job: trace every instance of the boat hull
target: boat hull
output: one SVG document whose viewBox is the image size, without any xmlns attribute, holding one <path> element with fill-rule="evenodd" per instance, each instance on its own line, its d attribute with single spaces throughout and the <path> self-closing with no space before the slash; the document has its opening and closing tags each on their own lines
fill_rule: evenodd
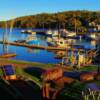
<svg viewBox="0 0 100 100">
<path fill-rule="evenodd" d="M 35 40 L 37 41 L 34 40 L 32 41 L 28 41 L 25 43 L 32 45 L 30 44 L 35 45 L 39 45 L 40 43 L 40 41 Z"/>
<path fill-rule="evenodd" d="M 16 55 L 16 53 L 6 53 L 8 54 L 4 54 L 0 55 L 0 58 L 9 58 L 17 56 Z"/>
<path fill-rule="evenodd" d="M 47 42 L 48 46 L 54 46 L 55 48 L 56 44 L 53 42 Z"/>
</svg>

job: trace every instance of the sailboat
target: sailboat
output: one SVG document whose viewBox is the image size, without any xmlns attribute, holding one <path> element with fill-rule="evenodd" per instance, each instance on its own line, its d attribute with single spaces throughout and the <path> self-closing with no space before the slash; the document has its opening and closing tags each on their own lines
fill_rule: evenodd
<svg viewBox="0 0 100 100">
<path fill-rule="evenodd" d="M 7 26 L 7 22 L 6 24 L 6 31 L 3 35 L 3 54 L 0 55 L 0 58 L 6 58 L 15 57 L 16 55 L 16 53 L 12 53 L 8 52 L 8 44 L 9 46 L 8 39 L 8 35 Z M 13 27 L 13 19 L 12 21 L 9 34 L 11 34 Z"/>
<path fill-rule="evenodd" d="M 57 37 L 59 33 L 58 34 L 58 30 L 50 30 L 50 29 L 46 31 L 45 35 L 49 37 Z"/>
<path fill-rule="evenodd" d="M 61 35 L 59 28 L 58 30 L 59 34 L 58 33 L 58 37 L 53 37 L 52 36 L 51 41 L 47 41 L 47 43 L 49 46 L 60 47 L 69 48 L 69 44 L 68 41 L 63 38 L 62 39 L 60 35 Z"/>
</svg>

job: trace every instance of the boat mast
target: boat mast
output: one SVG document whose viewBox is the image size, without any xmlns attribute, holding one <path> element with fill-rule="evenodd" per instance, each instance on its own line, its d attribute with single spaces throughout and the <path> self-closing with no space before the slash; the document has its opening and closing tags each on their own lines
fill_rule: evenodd
<svg viewBox="0 0 100 100">
<path fill-rule="evenodd" d="M 11 24 L 10 30 L 10 34 L 11 34 L 13 29 L 14 23 L 14 19 L 12 19 Z"/>
<path fill-rule="evenodd" d="M 14 24 L 14 19 L 11 20 L 10 30 L 8 34 L 8 41 L 6 42 L 9 42 L 12 32 Z M 9 43 L 7 48 L 8 50 L 9 47 Z"/>
<path fill-rule="evenodd" d="M 7 24 L 5 20 L 5 26 L 6 30 L 3 34 L 3 53 L 6 54 L 8 53 L 7 44 L 5 43 L 9 41 L 8 40 L 7 36 L 8 38 L 7 33 Z"/>
<path fill-rule="evenodd" d="M 77 31 L 76 22 L 76 15 L 74 15 L 75 17 L 74 16 L 75 20 L 75 32 L 77 35 Z"/>
<path fill-rule="evenodd" d="M 60 30 L 60 22 L 58 20 L 58 39 L 60 39 L 60 33 L 61 35 Z"/>
</svg>

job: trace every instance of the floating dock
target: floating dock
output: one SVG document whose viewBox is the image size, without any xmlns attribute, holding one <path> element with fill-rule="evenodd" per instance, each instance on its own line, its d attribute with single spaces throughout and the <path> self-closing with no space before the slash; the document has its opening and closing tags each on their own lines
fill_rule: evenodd
<svg viewBox="0 0 100 100">
<path fill-rule="evenodd" d="M 72 51 L 72 50 L 76 51 L 81 50 L 79 51 L 84 51 L 84 49 L 70 48 L 64 47 L 66 48 L 62 47 L 56 47 L 48 46 L 34 45 L 30 45 L 25 43 L 13 42 L 5 42 L 4 44 L 12 45 L 17 46 L 25 47 L 29 48 L 42 49 L 48 50 L 52 50 L 59 51 L 57 50 L 62 51 L 66 51 L 67 50 Z M 0 41 L 1 44 L 4 42 Z"/>
<path fill-rule="evenodd" d="M 32 32 L 34 32 L 40 34 L 45 34 L 47 30 L 43 29 L 45 30 L 38 29 L 40 30 L 36 29 L 33 29 L 35 30 L 22 30 L 21 33 L 26 34 L 32 34 Z"/>
</svg>

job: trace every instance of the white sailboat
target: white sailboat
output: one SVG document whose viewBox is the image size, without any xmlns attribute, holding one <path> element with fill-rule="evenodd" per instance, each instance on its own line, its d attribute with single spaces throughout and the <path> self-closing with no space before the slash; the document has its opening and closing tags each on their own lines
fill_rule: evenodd
<svg viewBox="0 0 100 100">
<path fill-rule="evenodd" d="M 6 58 L 15 57 L 16 55 L 16 53 L 11 53 L 8 51 L 9 43 L 8 44 L 9 40 L 8 42 L 9 38 L 9 37 L 12 32 L 14 21 L 12 19 L 9 35 L 8 32 L 7 27 L 7 23 L 5 23 L 6 25 L 6 31 L 3 35 L 3 54 L 0 55 L 0 58 Z"/>
<path fill-rule="evenodd" d="M 57 37 L 59 33 L 58 34 L 58 30 L 54 30 L 48 29 L 50 30 L 47 30 L 45 34 L 47 35 L 45 36 L 52 37 Z"/>
<path fill-rule="evenodd" d="M 74 27 L 75 31 L 70 31 L 65 29 L 61 29 L 61 36 L 65 38 L 75 38 L 77 35 L 77 28 L 76 23 L 76 19 L 75 17 Z M 79 38 L 80 38 L 80 37 L 79 36 Z"/>
<path fill-rule="evenodd" d="M 60 32 L 62 31 L 58 30 L 58 32 L 59 32 L 57 37 L 55 38 L 54 36 L 52 37 L 51 38 L 52 41 L 47 41 L 47 42 L 49 46 L 61 47 L 65 48 L 69 48 L 69 44 L 68 41 L 60 37 Z"/>
<path fill-rule="evenodd" d="M 76 36 L 76 32 L 70 31 L 65 30 L 67 29 L 62 29 L 61 32 L 61 36 L 65 38 L 72 38 Z"/>
<path fill-rule="evenodd" d="M 96 40 L 96 33 L 89 33 L 86 35 L 86 39 L 95 40 Z"/>
</svg>

